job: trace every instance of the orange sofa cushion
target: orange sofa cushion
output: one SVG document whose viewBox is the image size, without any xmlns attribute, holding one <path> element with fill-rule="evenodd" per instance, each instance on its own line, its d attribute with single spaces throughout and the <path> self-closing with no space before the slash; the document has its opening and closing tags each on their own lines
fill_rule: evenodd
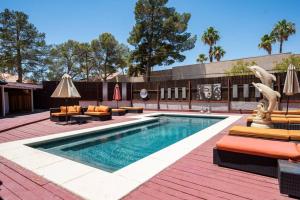
<svg viewBox="0 0 300 200">
<path fill-rule="evenodd" d="M 289 159 L 293 160 L 298 161 L 300 160 L 300 153 L 296 144 L 292 142 L 278 141 L 268 140 L 253 138 L 234 136 L 227 135 L 217 142 L 216 145 L 217 149 L 234 152 L 247 154 L 259 156 L 275 158 L 280 159 L 284 159 L 288 160 Z"/>
<path fill-rule="evenodd" d="M 96 106 L 95 109 L 96 112 L 108 112 L 109 111 L 109 107 L 108 106 L 104 106 L 100 105 L 102 106 Z"/>
<path fill-rule="evenodd" d="M 76 110 L 76 112 L 80 113 L 81 111 L 81 106 L 78 105 L 74 105 L 74 107 Z"/>
<path fill-rule="evenodd" d="M 254 137 L 263 138 L 272 139 L 289 140 L 289 135 L 288 130 L 280 129 L 268 129 L 252 127 L 238 126 L 233 126 L 229 131 L 229 135 L 234 135 L 250 137 Z"/>
<path fill-rule="evenodd" d="M 66 108 L 67 110 L 66 106 L 60 106 L 60 111 L 66 113 Z"/>
<path fill-rule="evenodd" d="M 94 112 L 95 110 L 95 106 L 89 105 L 87 111 L 88 112 Z"/>
<path fill-rule="evenodd" d="M 77 112 L 76 108 L 73 106 L 68 106 L 67 108 L 68 112 L 72 113 Z"/>
</svg>

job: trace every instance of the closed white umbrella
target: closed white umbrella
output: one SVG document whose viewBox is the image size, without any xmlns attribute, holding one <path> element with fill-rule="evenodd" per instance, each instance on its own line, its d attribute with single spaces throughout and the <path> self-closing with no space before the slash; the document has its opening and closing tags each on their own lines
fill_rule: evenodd
<svg viewBox="0 0 300 200">
<path fill-rule="evenodd" d="M 67 74 L 64 74 L 60 82 L 51 96 L 53 98 L 61 98 L 65 99 L 66 109 L 66 122 L 67 120 L 67 99 L 72 98 L 79 98 L 81 97 L 74 84 L 73 84 L 71 76 Z"/>
<path fill-rule="evenodd" d="M 297 75 L 295 66 L 294 66 L 291 64 L 290 64 L 287 70 L 287 72 L 284 86 L 283 91 L 284 94 L 287 95 L 287 104 L 286 113 L 288 113 L 289 97 L 295 94 L 300 93 L 300 89 Z"/>
</svg>

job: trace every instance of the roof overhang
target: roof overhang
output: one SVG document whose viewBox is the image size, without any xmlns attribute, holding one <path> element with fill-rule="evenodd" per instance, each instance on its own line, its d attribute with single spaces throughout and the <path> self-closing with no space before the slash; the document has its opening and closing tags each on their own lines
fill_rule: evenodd
<svg viewBox="0 0 300 200">
<path fill-rule="evenodd" d="M 41 85 L 31 84 L 23 83 L 9 82 L 5 85 L 4 86 L 3 84 L 4 88 L 21 89 L 41 89 L 44 87 Z"/>
</svg>

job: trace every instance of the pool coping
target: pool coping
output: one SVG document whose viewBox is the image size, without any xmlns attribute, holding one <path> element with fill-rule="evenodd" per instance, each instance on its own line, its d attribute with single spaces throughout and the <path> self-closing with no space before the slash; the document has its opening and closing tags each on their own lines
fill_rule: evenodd
<svg viewBox="0 0 300 200">
<path fill-rule="evenodd" d="M 238 115 L 214 114 L 184 113 L 167 112 L 158 112 L 154 113 L 131 116 L 137 120 L 118 123 L 56 134 L 0 144 L 0 155 L 45 178 L 61 186 L 86 199 L 119 199 L 124 196 L 149 179 L 181 158 L 200 145 L 214 136 L 233 123 L 242 117 Z M 82 164 L 77 162 L 26 146 L 28 144 L 57 139 L 57 138 L 68 137 L 80 134 L 84 134 L 99 130 L 110 129 L 131 124 L 135 124 L 151 120 L 153 116 L 162 115 L 172 115 L 194 116 L 215 117 L 228 117 L 208 127 L 163 149 L 125 167 L 112 173 Z"/>
</svg>

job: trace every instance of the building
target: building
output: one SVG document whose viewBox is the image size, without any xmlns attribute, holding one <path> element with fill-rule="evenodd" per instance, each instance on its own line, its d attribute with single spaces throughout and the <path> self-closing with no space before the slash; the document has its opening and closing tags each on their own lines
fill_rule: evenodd
<svg viewBox="0 0 300 200">
<path fill-rule="evenodd" d="M 229 69 L 238 61 L 242 60 L 245 62 L 253 62 L 269 71 L 272 71 L 276 64 L 281 62 L 284 59 L 289 57 L 293 55 L 300 56 L 300 54 L 284 53 L 281 54 L 277 54 L 261 56 L 243 58 L 210 63 L 186 65 L 174 67 L 171 69 L 157 71 L 153 71 L 151 75 L 151 80 L 154 81 L 178 80 L 185 79 L 209 78 L 210 77 L 221 77 L 226 75 L 225 71 Z M 144 79 L 140 77 L 130 79 L 125 77 L 121 77 L 120 80 L 124 81 L 126 80 L 129 82 L 142 82 Z"/>
<path fill-rule="evenodd" d="M 0 117 L 4 117 L 8 114 L 18 113 L 23 112 L 33 112 L 34 110 L 34 100 L 33 96 L 34 90 L 38 89 L 42 89 L 42 86 L 28 83 L 19 83 L 15 82 L 14 76 L 7 76 L 7 74 L 4 75 L 6 77 L 5 81 L 1 81 L 0 84 Z M 2 76 L 3 77 L 3 73 Z"/>
</svg>

